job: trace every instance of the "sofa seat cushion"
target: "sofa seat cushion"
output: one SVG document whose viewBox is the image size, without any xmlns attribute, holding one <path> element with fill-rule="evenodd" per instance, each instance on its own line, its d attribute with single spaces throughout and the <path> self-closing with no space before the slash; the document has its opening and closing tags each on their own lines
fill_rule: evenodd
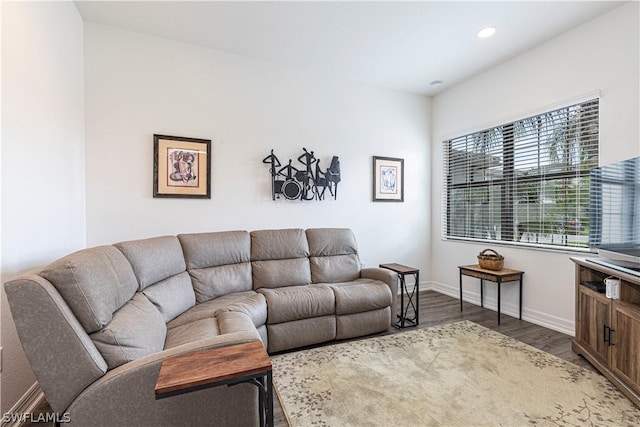
<svg viewBox="0 0 640 427">
<path fill-rule="evenodd" d="M 218 316 L 223 312 L 235 312 L 245 314 L 256 328 L 266 324 L 267 320 L 267 306 L 265 297 L 261 294 L 253 291 L 248 292 L 233 294 L 226 297 L 226 305 L 216 310 L 216 315 Z"/>
<path fill-rule="evenodd" d="M 335 298 L 332 290 L 327 284 L 310 284 L 312 285 L 294 286 L 273 289 L 269 288 L 264 288 L 257 290 L 264 295 L 266 299 L 268 312 L 267 317 L 267 324 L 275 324 L 303 319 L 318 317 L 335 314 Z"/>
<path fill-rule="evenodd" d="M 342 315 L 336 317 L 336 339 L 345 339 L 363 336 L 379 332 L 385 331 L 391 327 L 391 307 L 359 313 Z"/>
<path fill-rule="evenodd" d="M 109 370 L 113 368 L 142 357 L 161 351 L 164 347 L 167 329 L 162 315 L 152 303 L 141 293 L 136 293 L 132 299 L 121 308 L 114 313 L 111 322 L 99 331 L 89 335 L 107 363 Z"/>
<path fill-rule="evenodd" d="M 360 279 L 350 282 L 337 283 L 329 285 L 335 294 L 336 306 L 336 314 L 341 315 L 365 312 L 388 307 L 392 304 L 392 296 L 391 291 L 386 283 L 377 280 L 369 279 Z"/>
<path fill-rule="evenodd" d="M 196 321 L 202 319 L 215 317 L 217 311 L 222 309 L 244 311 L 251 319 L 256 327 L 266 323 L 267 311 L 266 302 L 264 296 L 253 291 L 247 291 L 226 295 L 203 303 L 197 304 L 171 321 L 167 323 L 167 328 L 170 330 L 176 327 L 188 324 Z"/>
<path fill-rule="evenodd" d="M 257 329 L 250 317 L 241 312 L 225 311 L 226 312 L 217 311 L 216 317 L 218 324 L 218 329 L 220 334 L 244 333 L 245 334 L 249 333 L 254 335 L 256 340 L 262 340 L 262 338 L 259 334 Z"/>
<path fill-rule="evenodd" d="M 268 352 L 272 353 L 320 343 L 336 339 L 336 315 L 326 315 L 328 316 L 317 317 L 297 320 L 295 321 L 277 324 L 267 325 L 268 335 Z"/>
<path fill-rule="evenodd" d="M 204 318 L 191 323 L 182 325 L 168 330 L 164 348 L 168 349 L 203 339 L 207 339 L 219 335 L 218 321 L 214 318 Z"/>
</svg>

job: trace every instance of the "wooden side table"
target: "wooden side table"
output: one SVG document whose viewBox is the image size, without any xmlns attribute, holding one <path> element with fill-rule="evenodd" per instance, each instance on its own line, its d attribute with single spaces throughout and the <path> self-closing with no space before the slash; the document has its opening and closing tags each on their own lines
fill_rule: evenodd
<svg viewBox="0 0 640 427">
<path fill-rule="evenodd" d="M 419 269 L 394 263 L 390 263 L 386 264 L 380 264 L 379 267 L 391 270 L 398 274 L 399 281 L 401 288 L 400 312 L 395 326 L 399 328 L 403 328 L 413 326 L 417 326 L 419 323 Z M 414 286 L 411 292 L 407 289 L 405 276 L 411 275 L 414 279 Z M 408 314 L 410 307 L 413 308 L 414 316 L 410 318 Z M 405 306 L 405 297 L 406 296 L 407 302 Z"/>
<path fill-rule="evenodd" d="M 263 345 L 260 341 L 203 350 L 181 355 L 166 358 L 162 363 L 155 389 L 156 400 L 207 388 L 223 385 L 231 386 L 242 383 L 249 383 L 257 386 L 259 393 L 259 414 L 261 426 L 273 427 L 273 400 L 272 367 L 271 362 Z"/>
<path fill-rule="evenodd" d="M 498 271 L 489 270 L 481 268 L 477 265 L 459 266 L 460 277 L 459 281 L 460 285 L 460 310 L 463 310 L 462 280 L 463 275 L 480 279 L 481 289 L 481 307 L 484 307 L 483 303 L 484 293 L 484 281 L 487 280 L 497 283 L 497 302 L 498 324 L 500 324 L 501 290 L 501 283 L 506 282 L 519 281 L 519 319 L 522 320 L 522 299 L 523 271 L 508 269 L 504 268 Z"/>
</svg>

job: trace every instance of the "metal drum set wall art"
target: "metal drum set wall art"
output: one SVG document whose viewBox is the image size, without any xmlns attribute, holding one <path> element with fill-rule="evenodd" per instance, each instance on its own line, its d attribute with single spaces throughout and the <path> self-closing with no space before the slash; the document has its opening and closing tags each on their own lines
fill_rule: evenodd
<svg viewBox="0 0 640 427">
<path fill-rule="evenodd" d="M 283 166 L 272 149 L 268 156 L 263 159 L 263 163 L 270 165 L 269 171 L 271 178 L 273 201 L 282 197 L 288 200 L 324 200 L 327 190 L 333 199 L 337 199 L 337 192 L 338 184 L 341 180 L 339 160 L 337 156 L 333 156 L 329 166 L 324 171 L 320 165 L 320 161 L 313 152 L 303 148 L 303 153 L 297 159 L 297 164 L 291 159 Z"/>
</svg>

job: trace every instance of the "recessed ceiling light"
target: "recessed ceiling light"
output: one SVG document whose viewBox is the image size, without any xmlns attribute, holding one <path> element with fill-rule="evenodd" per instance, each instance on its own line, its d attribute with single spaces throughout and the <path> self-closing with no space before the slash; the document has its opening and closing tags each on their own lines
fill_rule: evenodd
<svg viewBox="0 0 640 427">
<path fill-rule="evenodd" d="M 433 87 L 437 87 L 442 85 L 444 83 L 440 80 L 435 80 L 431 82 L 430 81 L 430 85 Z"/>
<path fill-rule="evenodd" d="M 481 29 L 477 34 L 477 35 L 479 38 L 486 38 L 490 37 L 495 34 L 496 30 L 496 28 L 494 27 L 488 27 Z"/>
</svg>

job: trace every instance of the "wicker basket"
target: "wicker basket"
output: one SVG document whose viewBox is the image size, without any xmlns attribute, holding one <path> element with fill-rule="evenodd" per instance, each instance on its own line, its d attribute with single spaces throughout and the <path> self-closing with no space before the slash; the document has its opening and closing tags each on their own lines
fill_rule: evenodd
<svg viewBox="0 0 640 427">
<path fill-rule="evenodd" d="M 479 253 L 478 258 L 479 266 L 484 269 L 497 271 L 502 269 L 504 265 L 504 257 L 496 252 L 495 250 L 490 249 L 486 249 Z"/>
</svg>

